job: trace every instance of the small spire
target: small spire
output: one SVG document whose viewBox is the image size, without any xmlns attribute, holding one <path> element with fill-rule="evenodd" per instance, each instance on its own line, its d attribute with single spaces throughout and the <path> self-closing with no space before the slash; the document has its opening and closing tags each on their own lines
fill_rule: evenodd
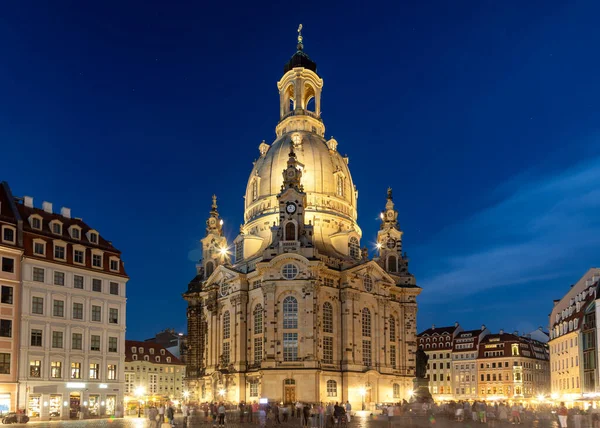
<svg viewBox="0 0 600 428">
<path fill-rule="evenodd" d="M 297 31 L 298 33 L 298 43 L 297 47 L 299 51 L 303 50 L 303 45 L 302 28 L 303 28 L 302 24 L 300 24 Z"/>
<path fill-rule="evenodd" d="M 388 200 L 392 200 L 393 199 L 392 194 L 392 188 L 390 187 L 388 187 L 387 192 L 387 198 Z"/>
<path fill-rule="evenodd" d="M 295 161 L 296 157 L 294 150 L 294 145 L 292 144 L 291 143 L 290 148 L 289 157 L 291 161 L 293 157 L 294 162 Z"/>
<path fill-rule="evenodd" d="M 217 206 L 217 196 L 214 194 L 213 193 L 212 200 L 212 211 L 214 211 L 216 212 L 218 207 Z"/>
</svg>

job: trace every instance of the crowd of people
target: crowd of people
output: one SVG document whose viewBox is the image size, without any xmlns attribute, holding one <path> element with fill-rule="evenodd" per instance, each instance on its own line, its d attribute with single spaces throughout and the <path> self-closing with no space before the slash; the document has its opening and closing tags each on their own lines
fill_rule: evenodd
<svg viewBox="0 0 600 428">
<path fill-rule="evenodd" d="M 169 403 L 161 403 L 157 405 L 159 406 L 151 405 L 145 409 L 146 415 L 150 423 L 150 428 L 161 428 L 163 423 L 167 423 L 171 425 L 171 426 L 175 426 L 175 408 Z M 182 409 L 185 418 L 188 413 L 187 407 L 184 405 Z"/>
</svg>

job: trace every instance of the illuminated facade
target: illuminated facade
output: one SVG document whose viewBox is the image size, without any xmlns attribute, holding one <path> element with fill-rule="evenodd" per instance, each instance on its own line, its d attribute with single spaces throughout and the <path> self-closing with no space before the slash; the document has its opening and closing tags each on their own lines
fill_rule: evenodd
<svg viewBox="0 0 600 428">
<path fill-rule="evenodd" d="M 600 390 L 597 380 L 598 355 L 597 348 L 597 302 L 597 289 L 600 279 L 600 269 L 594 268 L 588 271 L 579 281 L 570 288 L 568 293 L 561 299 L 556 301 L 550 317 L 550 341 L 551 387 L 553 396 L 566 400 L 572 400 L 597 396 Z"/>
<path fill-rule="evenodd" d="M 188 303 L 187 386 L 192 401 L 222 399 L 233 402 L 257 400 L 262 397 L 285 402 L 350 401 L 355 408 L 369 407 L 378 402 L 391 402 L 408 399 L 415 373 L 417 295 L 420 291 L 408 269 L 408 260 L 402 252 L 402 235 L 390 188 L 381 218 L 376 257 L 369 259 L 367 249 L 360 246 L 362 234 L 357 222 L 357 191 L 352 180 L 347 159 L 338 152 L 336 139 L 325 139 L 325 129 L 321 116 L 321 93 L 324 83 L 317 73 L 316 64 L 305 54 L 300 35 L 297 52 L 286 65 L 278 86 L 280 98 L 280 120 L 276 127 L 276 140 L 270 145 L 263 142 L 246 186 L 244 222 L 229 254 L 215 197 L 207 223 L 206 235 L 202 240 L 203 259 L 184 297 Z"/>
<path fill-rule="evenodd" d="M 452 388 L 454 399 L 467 400 L 478 398 L 478 366 L 477 362 L 479 346 L 480 342 L 491 332 L 483 325 L 480 329 L 476 330 L 462 331 L 456 335 L 453 345 L 452 352 Z"/>
</svg>

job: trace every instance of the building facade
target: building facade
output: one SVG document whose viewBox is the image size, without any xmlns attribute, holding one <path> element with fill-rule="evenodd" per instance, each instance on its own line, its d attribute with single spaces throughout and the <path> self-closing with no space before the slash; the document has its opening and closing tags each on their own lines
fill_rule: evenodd
<svg viewBox="0 0 600 428">
<path fill-rule="evenodd" d="M 173 355 L 178 358 L 181 362 L 185 363 L 185 349 L 187 349 L 187 337 L 185 334 L 177 332 L 173 329 L 168 328 L 158 333 L 152 338 L 147 339 L 144 341 L 156 343 L 162 346 Z"/>
<path fill-rule="evenodd" d="M 429 389 L 434 400 L 441 400 L 448 399 L 452 394 L 452 352 L 454 340 L 457 334 L 463 330 L 457 322 L 454 326 L 446 327 L 436 327 L 434 324 L 431 329 L 426 330 L 418 335 L 418 345 L 425 352 L 428 357 L 427 374 L 429 381 Z"/>
<path fill-rule="evenodd" d="M 546 344 L 517 334 L 507 334 L 500 330 L 500 334 L 490 334 L 483 338 L 480 343 L 477 363 L 479 367 L 479 376 L 478 380 L 479 398 L 486 400 L 518 400 L 535 398 L 539 396 L 547 396 L 550 392 L 550 379 L 549 352 Z"/>
<path fill-rule="evenodd" d="M 454 341 L 452 351 L 452 389 L 455 399 L 465 400 L 476 399 L 478 395 L 477 381 L 478 377 L 478 365 L 477 363 L 479 344 L 490 332 L 483 324 L 480 330 L 476 330 L 462 331 L 457 334 Z"/>
<path fill-rule="evenodd" d="M 402 235 L 390 188 L 377 237 L 377 254 L 372 260 L 360 245 L 362 233 L 357 221 L 357 191 L 352 180 L 347 158 L 338 152 L 336 139 L 325 139 L 325 127 L 321 117 L 321 93 L 323 85 L 315 64 L 305 53 L 300 35 L 297 51 L 284 68 L 284 75 L 278 83 L 280 99 L 280 120 L 276 127 L 276 141 L 270 145 L 263 142 L 246 186 L 244 221 L 230 255 L 215 197 L 202 241 L 203 259 L 184 297 L 188 303 L 188 338 L 186 384 L 193 401 L 221 399 L 232 402 L 257 400 L 263 398 L 284 402 L 350 401 L 355 408 L 368 407 L 377 402 L 390 402 L 408 398 L 415 372 L 417 294 L 421 291 L 408 269 L 408 260 L 402 250 Z"/>
<path fill-rule="evenodd" d="M 18 375 L 18 409 L 25 409 L 30 417 L 43 420 L 76 418 L 79 411 L 88 416 L 118 414 L 123 404 L 124 376 L 123 372 L 125 329 L 126 289 L 127 277 L 119 251 L 96 231 L 80 219 L 71 217 L 70 209 L 62 208 L 59 214 L 52 211 L 52 203 L 44 202 L 41 209 L 34 207 L 32 197 L 17 198 L 15 218 L 19 218 L 22 229 L 22 294 L 21 298 Z"/>
<path fill-rule="evenodd" d="M 592 268 L 575 284 L 571 287 L 566 295 L 562 299 L 555 301 L 554 307 L 550 316 L 550 339 L 549 344 L 550 350 L 551 382 L 552 396 L 566 400 L 574 400 L 580 398 L 595 397 L 600 390 L 597 380 L 598 354 L 597 349 L 598 338 L 596 293 L 600 279 L 600 269 Z"/>
<path fill-rule="evenodd" d="M 22 232 L 20 221 L 13 196 L 7 183 L 3 181 L 0 185 L 0 261 L 1 265 L 0 274 L 0 413 L 17 410 L 18 383 L 18 366 L 21 301 L 21 261 L 23 253 Z"/>
<path fill-rule="evenodd" d="M 140 399 L 147 403 L 160 403 L 168 400 L 173 401 L 182 399 L 184 390 L 185 364 L 163 346 L 156 343 L 145 341 L 129 341 L 125 342 L 125 401 L 137 403 Z"/>
</svg>

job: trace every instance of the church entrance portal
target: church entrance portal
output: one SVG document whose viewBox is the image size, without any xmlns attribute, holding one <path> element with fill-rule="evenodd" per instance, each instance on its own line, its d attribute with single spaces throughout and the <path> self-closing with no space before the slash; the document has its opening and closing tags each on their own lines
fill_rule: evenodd
<svg viewBox="0 0 600 428">
<path fill-rule="evenodd" d="M 284 402 L 285 404 L 294 403 L 296 402 L 296 389 L 295 380 L 291 379 L 286 379 L 284 382 Z"/>
</svg>

